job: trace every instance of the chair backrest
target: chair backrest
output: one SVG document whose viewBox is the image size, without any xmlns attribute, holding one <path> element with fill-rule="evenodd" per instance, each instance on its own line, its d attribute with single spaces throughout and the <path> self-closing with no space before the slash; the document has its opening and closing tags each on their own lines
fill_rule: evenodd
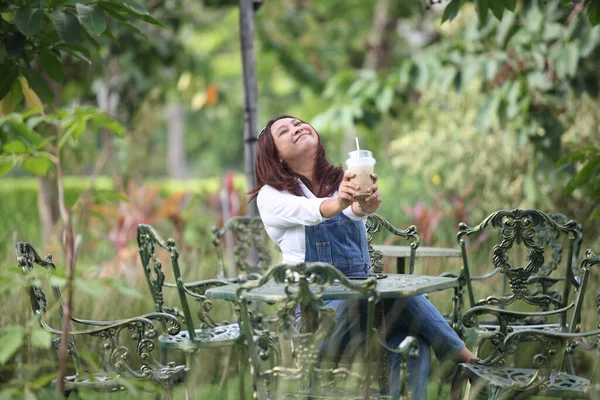
<svg viewBox="0 0 600 400">
<path fill-rule="evenodd" d="M 377 300 L 376 281 L 373 277 L 363 281 L 349 281 L 343 273 L 331 265 L 322 263 L 303 263 L 296 265 L 281 264 L 271 267 L 260 279 L 247 281 L 238 288 L 237 297 L 240 305 L 241 329 L 248 343 L 249 355 L 252 369 L 255 398 L 267 398 L 270 391 L 269 384 L 270 380 L 282 379 L 287 381 L 298 382 L 313 393 L 317 393 L 323 388 L 318 383 L 329 383 L 337 379 L 351 377 L 368 393 L 372 379 L 369 373 L 360 374 L 345 368 L 329 367 L 321 362 L 321 352 L 324 348 L 331 349 L 333 338 L 329 336 L 337 330 L 336 309 L 327 306 L 322 295 L 328 287 L 333 287 L 341 293 L 351 291 L 358 293 L 367 300 L 367 317 L 366 338 L 363 360 L 368 364 L 372 359 L 371 349 L 374 343 L 375 304 Z M 258 331 L 253 324 L 248 304 L 264 294 L 278 294 L 277 313 L 279 320 L 275 332 Z M 282 341 L 291 340 L 294 348 L 295 356 L 292 361 L 284 362 L 285 357 L 267 362 L 260 358 L 265 355 L 264 340 L 274 335 Z M 283 387 L 282 383 L 278 381 L 278 386 Z M 299 311 L 302 316 L 297 320 Z"/>
<path fill-rule="evenodd" d="M 52 257 L 49 253 L 42 259 L 33 247 L 28 242 L 18 242 L 16 245 L 16 258 L 19 268 L 26 274 L 33 275 L 34 269 L 36 265 L 45 269 L 49 275 L 51 271 L 55 270 L 55 266 L 52 261 Z M 33 315 L 37 317 L 41 326 L 47 331 L 56 335 L 60 335 L 61 331 L 53 328 L 47 319 L 48 304 L 48 300 L 42 286 L 31 281 L 28 288 L 29 296 L 29 300 Z M 81 364 L 73 337 L 69 337 L 68 342 L 69 353 L 73 362 L 77 375 L 81 374 Z M 55 299 L 58 303 L 58 311 L 61 322 L 63 317 L 62 298 L 60 289 L 52 284 L 52 289 Z M 54 340 L 54 347 L 58 348 L 59 343 L 58 338 Z"/>
<path fill-rule="evenodd" d="M 541 211 L 529 209 L 527 210 L 515 209 L 513 210 L 500 210 L 491 214 L 475 227 L 471 227 L 463 223 L 459 223 L 457 238 L 463 256 L 463 269 L 461 279 L 467 287 L 470 305 L 472 307 L 480 305 L 493 305 L 503 307 L 517 301 L 536 307 L 543 307 L 555 309 L 565 307 L 568 303 L 572 285 L 573 261 L 575 250 L 575 244 L 580 240 L 580 233 L 574 220 L 559 224 L 547 214 Z M 473 273 L 468 250 L 468 241 L 475 241 L 484 234 L 489 236 L 487 240 L 501 240 L 492 248 L 492 263 L 495 269 L 506 278 L 509 284 L 509 291 L 505 293 L 494 293 L 490 296 L 476 300 L 471 280 Z M 564 270 L 565 278 L 562 296 L 556 297 L 541 293 L 532 293 L 527 280 L 544 269 L 555 269 L 554 260 L 545 265 L 545 254 L 547 254 L 548 241 L 537 239 L 538 234 L 547 238 L 547 232 L 555 232 L 566 241 L 568 249 Z M 522 266 L 519 260 L 511 260 L 511 251 L 518 248 L 527 253 Z M 486 294 L 490 294 L 491 287 L 488 285 Z M 566 323 L 564 314 L 561 319 L 562 323 Z"/>
<path fill-rule="evenodd" d="M 548 224 L 544 224 L 538 227 L 535 238 L 536 243 L 547 248 L 550 253 L 550 256 L 536 274 L 539 276 L 550 276 L 557 268 L 560 264 L 563 256 L 563 241 L 561 241 L 561 232 L 555 229 L 554 225 Z M 573 271 L 573 276 L 576 284 L 580 277 L 579 270 L 579 258 L 583 237 L 583 225 L 577 222 L 576 227 L 579 234 L 577 239 L 574 244 L 572 265 Z M 558 213 L 547 213 L 548 216 L 560 226 L 569 223 L 569 219 L 564 214 Z"/>
<path fill-rule="evenodd" d="M 236 216 L 227 220 L 222 228 L 214 227 L 212 231 L 213 239 L 213 244 L 216 250 L 219 264 L 218 278 L 233 278 L 241 274 L 247 275 L 252 274 L 260 275 L 271 266 L 272 259 L 269 247 L 270 240 L 267 235 L 264 225 L 260 217 Z"/>
<path fill-rule="evenodd" d="M 578 348 L 595 352 L 594 361 L 590 369 L 590 389 L 594 394 L 599 380 L 600 370 L 600 291 L 596 294 L 595 305 L 598 316 L 597 330 L 582 332 L 576 322 L 580 321 L 592 266 L 600 264 L 600 258 L 589 248 L 580 266 L 581 275 L 580 284 L 577 289 L 574 301 L 574 309 L 570 319 L 570 326 L 569 333 L 557 333 L 540 330 L 519 330 L 507 336 L 505 340 L 498 343 L 503 349 L 505 356 L 499 359 L 500 364 L 504 362 L 504 357 L 509 354 L 514 354 L 519 348 L 519 343 L 525 340 L 529 342 L 537 341 L 543 346 L 540 352 L 534 356 L 534 363 L 539 370 L 537 378 L 538 385 L 547 380 L 552 373 L 564 372 L 567 365 L 565 361 Z M 566 379 L 561 387 L 564 391 L 581 383 L 576 380 Z M 556 351 L 556 345 L 561 345 L 561 352 Z M 557 362 L 551 361 L 558 358 Z"/>
<path fill-rule="evenodd" d="M 139 223 L 137 231 L 137 242 L 143 269 L 147 280 L 148 285 L 154 300 L 156 311 L 168 313 L 177 317 L 183 317 L 185 323 L 191 340 L 194 341 L 196 338 L 193 318 L 186 294 L 186 290 L 181 275 L 178 262 L 179 254 L 173 238 L 164 240 L 152 226 Z M 162 248 L 168 252 L 170 258 L 181 307 L 181 310 L 175 307 L 165 306 L 164 299 L 163 289 L 166 285 L 165 281 L 165 277 L 160 259 L 156 255 L 156 247 Z"/>
<path fill-rule="evenodd" d="M 386 230 L 394 235 L 399 236 L 409 241 L 410 250 L 409 267 L 409 274 L 414 273 L 414 266 L 416 250 L 419 245 L 419 238 L 416 226 L 412 225 L 405 230 L 399 230 L 383 217 L 377 214 L 370 214 L 367 218 L 366 225 L 369 254 L 373 273 L 378 274 L 383 273 L 382 253 L 372 247 L 373 235 L 385 229 Z"/>
</svg>

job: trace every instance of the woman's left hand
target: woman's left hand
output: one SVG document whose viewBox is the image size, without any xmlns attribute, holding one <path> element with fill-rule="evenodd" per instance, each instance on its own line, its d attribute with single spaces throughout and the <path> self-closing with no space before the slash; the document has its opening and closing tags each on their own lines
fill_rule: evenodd
<svg viewBox="0 0 600 400">
<path fill-rule="evenodd" d="M 377 179 L 378 181 L 378 176 L 375 174 L 371 174 L 371 178 L 373 179 L 373 184 L 369 188 L 369 192 L 372 194 L 363 200 L 358 200 L 359 205 L 362 212 L 367 213 L 372 213 L 376 212 L 380 205 L 382 200 L 381 194 L 378 190 Z"/>
</svg>

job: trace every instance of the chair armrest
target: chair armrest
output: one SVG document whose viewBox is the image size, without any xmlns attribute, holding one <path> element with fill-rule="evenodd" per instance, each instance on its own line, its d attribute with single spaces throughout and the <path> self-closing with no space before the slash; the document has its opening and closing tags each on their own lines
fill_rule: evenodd
<svg viewBox="0 0 600 400">
<path fill-rule="evenodd" d="M 491 315 L 496 317 L 499 322 L 499 330 L 502 332 L 506 332 L 509 325 L 510 325 L 517 321 L 532 317 L 539 317 L 541 318 L 558 315 L 564 313 L 575 306 L 571 304 L 566 307 L 554 310 L 541 312 L 523 312 L 501 309 L 489 306 L 477 306 L 472 308 L 465 312 L 462 319 L 463 325 L 469 328 L 477 326 L 477 318 L 482 315 Z"/>
<path fill-rule="evenodd" d="M 555 277 L 539 276 L 535 275 L 537 276 L 532 276 L 528 278 L 528 284 L 532 284 L 539 283 L 547 287 L 551 286 L 558 282 L 563 281 L 564 281 L 565 277 Z"/>
<path fill-rule="evenodd" d="M 568 333 L 552 331 L 547 331 L 536 329 L 524 329 L 508 334 L 504 341 L 504 347 L 507 352 L 514 352 L 518 342 L 525 341 L 547 341 L 558 342 L 563 345 L 568 342 L 568 351 L 580 346 L 589 349 L 595 348 L 598 344 L 598 339 L 589 341 L 584 338 L 600 335 L 600 329 L 592 331 L 577 333 Z"/>
<path fill-rule="evenodd" d="M 98 321 L 94 320 L 89 320 L 72 317 L 71 321 L 84 325 L 88 325 L 103 328 L 119 326 L 124 323 L 127 323 L 133 320 L 140 318 L 144 320 L 155 321 L 159 321 L 168 325 L 167 332 L 171 335 L 175 335 L 179 333 L 182 328 L 178 319 L 172 315 L 165 313 L 153 312 L 127 319 Z M 76 330 L 71 332 L 77 332 Z"/>
</svg>

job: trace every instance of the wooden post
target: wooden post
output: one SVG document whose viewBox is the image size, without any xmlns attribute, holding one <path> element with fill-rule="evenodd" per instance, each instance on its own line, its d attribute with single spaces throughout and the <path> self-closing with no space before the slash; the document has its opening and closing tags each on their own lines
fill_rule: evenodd
<svg viewBox="0 0 600 400">
<path fill-rule="evenodd" d="M 240 36 L 242 59 L 244 91 L 244 159 L 246 180 L 248 191 L 256 186 L 254 160 L 255 162 L 256 142 L 258 134 L 258 116 L 256 70 L 255 62 L 254 41 L 254 4 L 253 0 L 239 0 L 239 10 Z M 247 215 L 252 216 L 258 216 L 258 208 L 254 199 L 248 206 L 247 211 Z"/>
</svg>

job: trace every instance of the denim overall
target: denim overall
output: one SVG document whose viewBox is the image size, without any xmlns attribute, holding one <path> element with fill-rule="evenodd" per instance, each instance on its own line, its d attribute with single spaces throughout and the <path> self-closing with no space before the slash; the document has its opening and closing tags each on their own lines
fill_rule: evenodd
<svg viewBox="0 0 600 400">
<path fill-rule="evenodd" d="M 361 221 L 355 221 L 340 213 L 338 215 L 315 226 L 305 226 L 305 262 L 325 262 L 335 266 L 348 277 L 367 277 L 371 271 L 367 242 L 365 224 Z M 338 359 L 342 354 L 347 355 L 364 347 L 366 324 L 366 301 L 362 300 L 355 301 L 329 300 L 325 304 L 337 309 L 337 329 L 322 348 L 322 354 L 330 359 Z M 388 347 L 396 347 L 414 330 L 410 328 L 412 316 L 404 315 L 412 298 L 384 300 L 383 304 L 386 323 L 386 335 Z M 425 399 L 430 363 L 429 342 L 416 332 L 419 343 L 419 358 L 409 360 L 409 379 L 408 388 L 414 400 Z M 391 367 L 391 375 L 389 381 L 389 393 L 393 396 L 399 396 L 400 387 L 399 376 L 399 356 L 390 353 Z M 428 300 L 421 296 L 416 296 L 418 303 L 426 303 L 437 312 Z M 394 308 L 403 315 L 397 314 L 388 322 L 390 315 L 394 316 Z M 429 320 L 431 310 L 424 310 Z M 450 328 L 445 320 L 440 316 L 442 323 Z"/>
</svg>

